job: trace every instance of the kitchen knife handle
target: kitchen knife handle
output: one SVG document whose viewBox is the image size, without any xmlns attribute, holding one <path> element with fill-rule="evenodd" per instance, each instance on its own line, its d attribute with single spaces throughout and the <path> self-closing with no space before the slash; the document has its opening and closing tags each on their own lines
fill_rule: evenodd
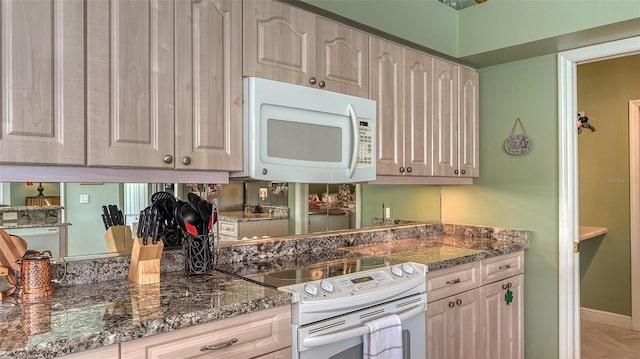
<svg viewBox="0 0 640 359">
<path fill-rule="evenodd" d="M 105 215 L 103 214 L 101 214 L 101 216 L 103 221 L 104 227 L 105 225 L 105 230 L 108 230 L 110 226 L 109 226 Z"/>
</svg>

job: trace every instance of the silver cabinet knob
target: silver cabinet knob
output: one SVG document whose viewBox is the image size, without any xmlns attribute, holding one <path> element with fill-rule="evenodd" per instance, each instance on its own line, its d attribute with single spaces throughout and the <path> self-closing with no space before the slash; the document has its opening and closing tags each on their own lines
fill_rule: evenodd
<svg viewBox="0 0 640 359">
<path fill-rule="evenodd" d="M 318 84 L 320 88 L 324 88 L 326 84 L 324 80 L 320 80 Z"/>
<path fill-rule="evenodd" d="M 466 170 L 464 168 L 461 172 L 463 175 L 466 174 Z"/>
<path fill-rule="evenodd" d="M 412 171 L 412 167 L 407 167 L 406 169 L 407 173 L 411 173 Z"/>
<path fill-rule="evenodd" d="M 405 168 L 404 167 L 400 167 L 399 170 L 400 173 L 404 173 L 405 172 Z"/>
<path fill-rule="evenodd" d="M 173 156 L 168 154 L 163 157 L 163 162 L 167 164 L 168 164 L 172 163 L 173 159 Z"/>
<path fill-rule="evenodd" d="M 182 159 L 182 164 L 185 165 L 190 165 L 191 163 L 191 158 L 188 156 L 184 156 Z"/>
<path fill-rule="evenodd" d="M 454 172 L 455 175 L 458 175 L 459 173 L 458 169 L 455 169 Z"/>
<path fill-rule="evenodd" d="M 456 302 L 457 305 L 461 305 L 462 303 L 461 299 L 457 299 Z"/>
<path fill-rule="evenodd" d="M 456 305 L 455 304 L 453 301 L 450 301 L 448 304 L 449 307 L 452 308 Z"/>
<path fill-rule="evenodd" d="M 309 82 L 311 85 L 315 85 L 317 81 L 315 77 L 311 77 L 309 80 Z"/>
</svg>

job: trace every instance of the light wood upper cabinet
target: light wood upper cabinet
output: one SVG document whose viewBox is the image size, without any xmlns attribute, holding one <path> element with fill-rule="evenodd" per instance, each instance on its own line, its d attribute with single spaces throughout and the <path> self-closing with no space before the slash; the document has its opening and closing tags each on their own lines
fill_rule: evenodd
<svg viewBox="0 0 640 359">
<path fill-rule="evenodd" d="M 403 48 L 391 42 L 371 37 L 370 42 L 370 61 L 371 67 L 370 98 L 376 101 L 377 119 L 377 175 L 396 175 L 401 174 L 400 170 L 404 165 L 404 118 L 403 114 L 404 104 L 404 73 Z"/>
<path fill-rule="evenodd" d="M 175 149 L 176 159 L 175 167 L 179 169 L 199 169 L 242 170 L 242 93 L 241 40 L 242 2 L 232 0 L 202 0 L 198 2 L 188 1 L 177 1 L 176 6 L 176 103 Z"/>
<path fill-rule="evenodd" d="M 254 76 L 286 82 L 300 84 L 308 84 L 309 80 L 316 72 L 316 16 L 303 10 L 273 1 L 257 0 L 245 0 L 243 12 L 243 72 L 245 76 Z"/>
<path fill-rule="evenodd" d="M 433 128 L 432 123 L 433 100 L 432 91 L 432 57 L 409 49 L 404 49 L 404 82 L 405 86 L 404 113 L 404 140 L 405 144 L 404 159 L 405 175 L 430 176 L 432 172 L 432 146 L 431 141 Z"/>
<path fill-rule="evenodd" d="M 119 1 L 89 0 L 87 4 L 87 62 L 88 132 L 88 164 L 102 166 L 124 166 L 174 168 L 173 161 L 164 161 L 165 156 L 174 156 L 174 21 L 174 7 L 171 1 Z"/>
<path fill-rule="evenodd" d="M 432 107 L 432 57 L 407 49 L 387 41 L 371 37 L 371 98 L 377 101 L 378 158 L 377 165 L 377 175 L 430 176 L 432 171 L 431 131 Z"/>
<path fill-rule="evenodd" d="M 11 163 L 85 165 L 84 80 L 84 1 L 61 1 L 24 1 L 3 1 L 0 6 L 2 69 L 0 80 L 2 95 L 0 133 L 0 163 Z"/>
<path fill-rule="evenodd" d="M 479 75 L 477 72 L 467 68 L 459 67 L 459 85 L 460 83 L 459 99 L 459 175 L 469 177 L 479 177 Z"/>
<path fill-rule="evenodd" d="M 87 4 L 88 114 L 88 164 L 98 166 L 121 166 L 155 168 L 205 170 L 239 170 L 241 166 L 242 97 L 241 66 L 241 2 L 229 0 L 177 1 L 91 0 Z"/>
<path fill-rule="evenodd" d="M 434 175 L 439 176 L 456 176 L 458 169 L 458 68 L 456 64 L 437 59 L 433 59 L 433 103 L 434 109 L 433 118 L 434 130 L 433 135 Z"/>
<path fill-rule="evenodd" d="M 253 76 L 302 85 L 316 87 L 361 97 L 368 97 L 369 89 L 368 46 L 368 35 L 343 25 L 317 17 L 316 15 L 294 7 L 274 1 L 256 0 L 245 0 L 243 12 L 243 76 Z"/>
<path fill-rule="evenodd" d="M 318 86 L 327 90 L 343 93 L 365 98 L 369 98 L 369 35 L 352 29 L 340 24 L 320 18 L 317 18 L 317 75 Z"/>
<path fill-rule="evenodd" d="M 477 72 L 467 68 L 440 60 L 434 58 L 434 79 L 433 83 L 434 103 L 434 137 L 433 141 L 434 157 L 434 176 L 479 177 L 479 76 Z"/>
</svg>

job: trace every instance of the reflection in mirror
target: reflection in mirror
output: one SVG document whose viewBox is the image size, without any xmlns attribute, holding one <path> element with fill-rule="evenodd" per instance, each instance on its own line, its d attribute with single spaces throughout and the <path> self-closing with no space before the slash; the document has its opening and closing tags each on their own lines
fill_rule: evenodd
<svg viewBox="0 0 640 359">
<path fill-rule="evenodd" d="M 20 220 L 6 220 L 0 215 L 0 227 L 8 231 L 18 231 L 17 224 L 27 232 L 45 228 L 48 237 L 33 249 L 52 249 L 58 245 L 60 256 L 80 257 L 102 255 L 114 250 L 105 239 L 105 225 L 102 206 L 115 205 L 122 214 L 122 222 L 135 234 L 139 213 L 150 204 L 151 195 L 157 192 L 168 192 L 185 201 L 189 192 L 195 192 L 205 200 L 218 199 L 221 224 L 223 219 L 244 216 L 251 219 L 255 227 L 244 233 L 236 233 L 235 237 L 226 237 L 221 225 L 221 238 L 229 242 L 266 236 L 270 237 L 376 226 L 384 215 L 383 205 L 392 206 L 391 216 L 395 219 L 419 221 L 440 221 L 440 186 L 380 185 L 354 184 L 330 185 L 302 184 L 256 181 L 233 181 L 227 184 L 217 185 L 158 183 L 0 183 L 0 214 L 18 207 L 29 209 L 30 216 L 19 216 Z M 42 193 L 51 206 L 47 207 L 26 206 L 29 197 L 37 197 Z M 261 218 L 270 216 L 278 220 L 267 225 Z M 29 226 L 22 222 L 26 219 L 42 222 Z M 53 202 L 58 196 L 61 207 L 54 207 Z M 53 241 L 50 237 L 56 236 L 55 245 L 46 245 Z M 46 219 L 37 216 L 55 216 Z M 58 211 L 51 208 L 65 208 Z"/>
</svg>

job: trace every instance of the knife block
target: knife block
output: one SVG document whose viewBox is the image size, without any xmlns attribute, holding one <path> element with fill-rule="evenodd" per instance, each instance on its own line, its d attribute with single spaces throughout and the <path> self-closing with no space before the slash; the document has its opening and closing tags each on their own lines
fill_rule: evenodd
<svg viewBox="0 0 640 359">
<path fill-rule="evenodd" d="M 164 245 L 162 241 L 159 241 L 155 244 L 151 244 L 143 245 L 141 238 L 136 237 L 133 241 L 133 246 L 131 255 L 131 259 L 129 271 L 129 279 L 138 284 L 160 283 L 160 262 Z"/>
<path fill-rule="evenodd" d="M 108 252 L 128 252 L 132 251 L 133 246 L 133 242 L 132 233 L 130 226 L 122 225 L 109 227 L 105 233 L 104 237 L 106 242 Z"/>
</svg>

